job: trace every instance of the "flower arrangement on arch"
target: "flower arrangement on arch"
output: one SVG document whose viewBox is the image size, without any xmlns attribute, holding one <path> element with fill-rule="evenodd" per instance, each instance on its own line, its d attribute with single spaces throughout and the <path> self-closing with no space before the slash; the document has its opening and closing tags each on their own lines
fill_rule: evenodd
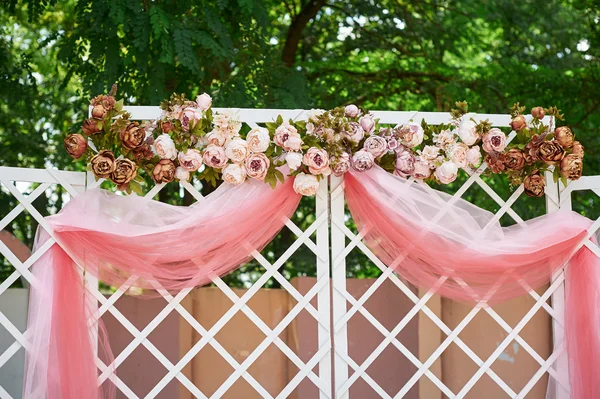
<svg viewBox="0 0 600 399">
<path fill-rule="evenodd" d="M 91 102 L 91 116 L 82 126 L 82 134 L 69 134 L 65 140 L 65 149 L 75 159 L 86 158 L 89 168 L 97 178 L 107 179 L 115 183 L 119 190 L 141 193 L 142 173 L 152 177 L 154 182 L 189 181 L 195 173 L 197 179 L 216 185 L 218 179 L 233 185 L 241 184 L 248 179 L 263 181 L 274 187 L 286 178 L 282 167 L 287 166 L 290 176 L 294 176 L 294 191 L 307 197 L 316 194 L 321 179 L 331 174 L 340 176 L 352 169 L 361 173 L 377 165 L 396 175 L 422 181 L 449 184 L 456 180 L 460 169 L 475 172 L 485 161 L 491 173 L 506 174 L 512 185 L 523 184 L 526 195 L 538 197 L 544 194 L 545 181 L 543 172 L 553 169 L 555 179 L 576 180 L 582 175 L 584 149 L 567 126 L 552 129 L 553 122 L 563 117 L 556 108 L 533 107 L 530 118 L 524 114 L 525 108 L 516 103 L 511 110 L 511 129 L 515 134 L 509 135 L 485 121 L 476 121 L 469 117 L 467 102 L 457 102 L 448 124 L 432 125 L 410 121 L 388 126 L 383 125 L 367 110 L 351 105 L 330 110 L 311 110 L 306 121 L 284 120 L 281 116 L 262 127 L 243 129 L 239 117 L 232 112 L 212 112 L 212 97 L 204 92 L 192 101 L 177 93 L 161 104 L 162 114 L 158 119 L 141 123 L 130 120 L 131 116 L 123 110 L 123 101 L 115 99 L 116 86 L 110 94 L 96 96 Z"/>
</svg>

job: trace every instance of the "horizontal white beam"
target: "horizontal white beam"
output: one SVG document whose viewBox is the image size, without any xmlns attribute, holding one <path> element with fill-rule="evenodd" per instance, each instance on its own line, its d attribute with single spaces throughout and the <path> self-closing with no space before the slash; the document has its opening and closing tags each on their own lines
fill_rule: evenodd
<svg viewBox="0 0 600 399">
<path fill-rule="evenodd" d="M 86 181 L 86 172 L 80 172 L 57 170 L 52 170 L 52 172 L 46 169 L 24 168 L 0 166 L 0 179 L 4 180 L 13 181 L 37 183 L 60 183 L 53 174 L 59 175 L 63 181 L 73 185 L 85 185 Z"/>
</svg>

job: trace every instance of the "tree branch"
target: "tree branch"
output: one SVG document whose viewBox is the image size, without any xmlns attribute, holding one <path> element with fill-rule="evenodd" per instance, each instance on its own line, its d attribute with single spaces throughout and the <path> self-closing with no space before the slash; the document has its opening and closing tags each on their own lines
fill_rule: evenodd
<svg viewBox="0 0 600 399">
<path fill-rule="evenodd" d="M 312 0 L 307 3 L 297 15 L 292 17 L 292 21 L 288 30 L 285 43 L 283 50 L 282 59 L 286 66 L 290 67 L 294 65 L 299 43 L 302 37 L 302 32 L 307 25 L 317 14 L 325 4 L 327 0 Z"/>
</svg>

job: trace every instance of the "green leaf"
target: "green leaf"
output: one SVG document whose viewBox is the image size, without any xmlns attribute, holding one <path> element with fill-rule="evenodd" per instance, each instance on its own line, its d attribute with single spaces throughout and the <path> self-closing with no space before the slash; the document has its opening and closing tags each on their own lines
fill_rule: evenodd
<svg viewBox="0 0 600 399">
<path fill-rule="evenodd" d="M 144 195 L 142 187 L 140 183 L 134 179 L 134 180 L 130 182 L 128 188 L 130 189 L 137 194 L 141 196 L 143 196 Z"/>
</svg>

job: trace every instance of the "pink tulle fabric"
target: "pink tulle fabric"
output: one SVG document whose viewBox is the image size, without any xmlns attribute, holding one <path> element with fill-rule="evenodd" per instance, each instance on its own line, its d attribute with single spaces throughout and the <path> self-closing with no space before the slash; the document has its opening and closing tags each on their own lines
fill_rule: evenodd
<svg viewBox="0 0 600 399">
<path fill-rule="evenodd" d="M 589 239 L 587 229 L 593 224 L 589 219 L 570 211 L 559 211 L 528 221 L 526 226 L 501 227 L 493 214 L 463 200 L 457 200 L 446 194 L 390 174 L 377 166 L 367 172 L 349 172 L 345 179 L 345 191 L 348 207 L 369 248 L 385 263 L 410 282 L 422 288 L 435 288 L 444 297 L 471 302 L 482 300 L 493 303 L 516 297 L 549 281 L 552 274 L 567 262 L 566 333 L 571 391 L 571 398 L 586 399 L 600 398 L 600 380 L 596 377 L 600 366 L 600 316 L 599 312 L 600 260 L 583 243 Z"/>
<path fill-rule="evenodd" d="M 80 273 L 73 261 L 105 283 L 115 286 L 134 281 L 133 287 L 153 290 L 159 287 L 173 291 L 209 283 L 212 275 L 224 275 L 247 261 L 254 250 L 260 250 L 274 237 L 297 207 L 301 197 L 293 191 L 292 178 L 273 190 L 262 182 L 248 182 L 239 186 L 224 185 L 191 207 L 178 207 L 135 196 L 121 196 L 94 189 L 71 201 L 58 215 L 48 218 L 63 249 L 55 244 L 34 266 L 35 279 L 31 290 L 28 337 L 31 344 L 27 356 L 24 397 L 57 399 L 114 397 L 114 389 L 99 390 L 92 342 L 87 324 L 96 302 L 84 289 Z M 427 186 L 408 182 L 376 167 L 367 172 L 346 173 L 345 190 L 348 206 L 368 246 L 389 266 L 412 283 L 423 288 L 435 288 L 446 297 L 469 302 L 485 301 L 493 303 L 519 296 L 548 282 L 553 273 L 567 263 L 566 329 L 572 399 L 600 398 L 600 379 L 595 378 L 600 365 L 599 315 L 600 260 L 585 246 L 591 221 L 573 212 L 558 212 L 528 221 L 526 226 L 501 227 L 493 214 L 460 199 L 456 200 Z M 37 246 L 42 246 L 48 237 L 41 233 Z M 107 364 L 112 355 L 107 347 Z"/>
<path fill-rule="evenodd" d="M 172 292 L 209 283 L 212 277 L 228 273 L 247 261 L 255 250 L 260 251 L 281 229 L 296 209 L 301 198 L 293 189 L 293 180 L 289 179 L 275 189 L 262 182 L 251 181 L 239 186 L 222 185 L 216 191 L 189 207 L 179 207 L 136 196 L 120 196 L 96 189 L 72 200 L 59 214 L 47 218 L 61 247 L 56 244 L 35 263 L 33 271 L 36 278 L 31 290 L 28 336 L 32 344 L 27 356 L 24 389 L 24 398 L 73 399 L 115 397 L 115 387 L 97 388 L 97 374 L 92 342 L 87 324 L 93 313 L 94 298 L 84 290 L 81 274 L 72 260 L 105 283 L 117 287 L 127 281 L 134 281 L 132 287 L 153 290 L 161 287 Z M 38 237 L 38 248 L 48 239 L 47 233 Z M 110 363 L 112 356 L 107 345 L 106 357 Z"/>
</svg>

